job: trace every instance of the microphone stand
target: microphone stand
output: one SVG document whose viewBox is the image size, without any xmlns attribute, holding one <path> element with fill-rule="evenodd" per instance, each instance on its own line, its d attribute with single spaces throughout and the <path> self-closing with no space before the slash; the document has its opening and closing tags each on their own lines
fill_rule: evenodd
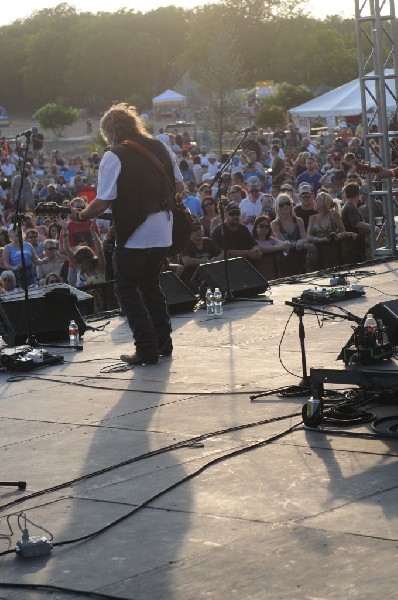
<svg viewBox="0 0 398 600">
<path fill-rule="evenodd" d="M 37 346 L 37 342 L 31 331 L 31 317 L 30 312 L 28 291 L 27 287 L 26 264 L 23 249 L 22 224 L 24 214 L 19 212 L 20 210 L 20 203 L 24 179 L 24 172 L 30 140 L 31 133 L 26 133 L 26 148 L 21 169 L 21 177 L 16 204 L 15 208 L 14 225 L 14 229 L 18 228 L 18 239 L 21 251 L 22 273 L 22 277 L 25 290 L 25 309 L 27 318 L 28 332 L 27 344 L 34 346 Z M 26 490 L 26 481 L 0 481 L 0 487 L 18 487 L 19 490 Z"/>
<path fill-rule="evenodd" d="M 221 229 L 223 244 L 223 259 L 225 275 L 226 291 L 224 297 L 224 301 L 235 301 L 240 300 L 244 301 L 265 302 L 273 304 L 273 300 L 265 297 L 260 299 L 246 298 L 241 298 L 235 297 L 231 291 L 230 285 L 227 244 L 225 234 L 225 215 L 222 197 L 224 189 L 221 187 L 222 175 L 230 164 L 250 132 L 252 128 L 247 128 L 243 131 L 244 135 L 229 155 L 225 162 L 223 163 L 210 184 L 211 189 L 216 182 L 217 184 L 217 190 L 215 199 L 218 204 L 221 221 Z"/>
<path fill-rule="evenodd" d="M 14 224 L 13 230 L 17 229 L 19 245 L 21 251 L 22 281 L 24 289 L 24 303 L 27 322 L 28 336 L 25 343 L 33 347 L 37 347 L 38 343 L 32 332 L 31 319 L 31 314 L 30 310 L 26 268 L 26 263 L 23 246 L 22 223 L 24 219 L 24 213 L 20 211 L 21 198 L 24 181 L 24 173 L 26 166 L 27 156 L 31 139 L 32 131 L 28 130 L 25 134 L 26 138 L 26 147 L 21 168 L 21 178 L 15 207 Z"/>
</svg>

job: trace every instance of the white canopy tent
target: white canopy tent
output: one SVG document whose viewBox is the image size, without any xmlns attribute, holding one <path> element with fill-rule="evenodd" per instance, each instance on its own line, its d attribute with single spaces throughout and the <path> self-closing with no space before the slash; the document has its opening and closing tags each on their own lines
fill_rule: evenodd
<svg viewBox="0 0 398 600">
<path fill-rule="evenodd" d="M 303 119 L 322 117 L 327 119 L 328 125 L 332 127 L 336 125 L 336 119 L 344 117 L 362 115 L 362 104 L 359 78 L 352 81 L 330 91 L 301 105 L 291 109 L 289 111 L 293 118 L 298 118 L 303 123 Z M 386 95 L 387 111 L 390 112 L 394 111 L 396 107 L 396 102 L 390 93 L 386 88 Z M 375 107 L 375 102 L 367 92 L 367 104 L 369 114 Z M 371 94 L 375 96 L 375 80 L 368 80 L 366 84 Z M 395 92 L 394 80 L 389 80 L 389 87 Z M 392 74 L 394 71 L 386 69 L 385 74 Z"/>
<path fill-rule="evenodd" d="M 158 96 L 153 98 L 152 101 L 155 117 L 160 118 L 171 117 L 175 113 L 181 111 L 185 108 L 186 100 L 185 96 L 174 91 L 174 90 L 169 89 L 164 92 Z"/>
</svg>

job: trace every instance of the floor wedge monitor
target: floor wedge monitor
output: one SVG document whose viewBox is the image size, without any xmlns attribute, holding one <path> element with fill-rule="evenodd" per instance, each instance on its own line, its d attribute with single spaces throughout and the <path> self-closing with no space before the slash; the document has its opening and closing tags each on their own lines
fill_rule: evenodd
<svg viewBox="0 0 398 600">
<path fill-rule="evenodd" d="M 243 258 L 232 258 L 227 261 L 229 284 L 230 291 L 235 296 L 250 297 L 265 292 L 269 287 L 268 281 L 260 274 L 250 262 Z M 226 273 L 224 260 L 200 265 L 195 272 L 193 277 L 200 285 L 204 285 L 213 289 L 217 287 L 221 290 L 224 295 L 227 290 L 226 279 Z"/>
</svg>

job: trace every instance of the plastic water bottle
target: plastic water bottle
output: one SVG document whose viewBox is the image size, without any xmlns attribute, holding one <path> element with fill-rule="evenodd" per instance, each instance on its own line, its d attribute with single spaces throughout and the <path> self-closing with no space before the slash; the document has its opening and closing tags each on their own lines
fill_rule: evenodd
<svg viewBox="0 0 398 600">
<path fill-rule="evenodd" d="M 221 292 L 219 288 L 215 288 L 214 295 L 214 313 L 216 317 L 218 317 L 222 316 L 223 312 L 222 300 L 222 296 Z"/>
<path fill-rule="evenodd" d="M 205 298 L 206 300 L 206 307 L 207 315 L 210 316 L 214 315 L 214 299 L 212 290 L 208 287 Z"/>
<path fill-rule="evenodd" d="M 69 325 L 69 334 L 70 346 L 72 347 L 79 346 L 80 342 L 79 335 L 79 330 L 77 325 L 75 321 L 73 320 L 72 320 Z"/>
</svg>

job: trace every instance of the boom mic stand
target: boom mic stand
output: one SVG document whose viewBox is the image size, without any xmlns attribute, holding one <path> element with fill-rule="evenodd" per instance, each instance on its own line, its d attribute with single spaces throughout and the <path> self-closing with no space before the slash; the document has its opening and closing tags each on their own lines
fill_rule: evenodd
<svg viewBox="0 0 398 600">
<path fill-rule="evenodd" d="M 260 299 L 246 298 L 239 298 L 234 296 L 231 291 L 230 284 L 228 260 L 228 252 L 225 234 L 225 219 L 224 206 L 222 201 L 223 189 L 221 185 L 222 175 L 229 165 L 248 135 L 251 128 L 247 128 L 243 131 L 244 135 L 229 155 L 225 162 L 223 163 L 211 182 L 210 187 L 212 188 L 215 183 L 217 183 L 217 190 L 215 199 L 218 204 L 221 220 L 221 228 L 223 244 L 223 259 L 225 275 L 226 291 L 224 297 L 224 301 L 238 301 L 236 300 L 247 301 L 264 302 L 273 304 L 273 300 L 265 297 Z"/>
<path fill-rule="evenodd" d="M 28 152 L 32 131 L 30 130 L 25 132 L 26 138 L 26 147 L 21 168 L 21 176 L 17 199 L 15 207 L 14 228 L 18 230 L 18 239 L 21 252 L 22 277 L 25 295 L 25 308 L 27 320 L 28 332 L 27 344 L 33 346 L 37 346 L 37 342 L 31 330 L 31 318 L 26 271 L 26 263 L 23 248 L 22 225 L 24 214 L 20 212 L 20 204 L 24 180 L 24 171 L 26 167 L 27 154 Z M 26 490 L 26 482 L 24 481 L 13 482 L 9 481 L 0 481 L 0 487 L 17 487 L 21 490 Z"/>
</svg>

